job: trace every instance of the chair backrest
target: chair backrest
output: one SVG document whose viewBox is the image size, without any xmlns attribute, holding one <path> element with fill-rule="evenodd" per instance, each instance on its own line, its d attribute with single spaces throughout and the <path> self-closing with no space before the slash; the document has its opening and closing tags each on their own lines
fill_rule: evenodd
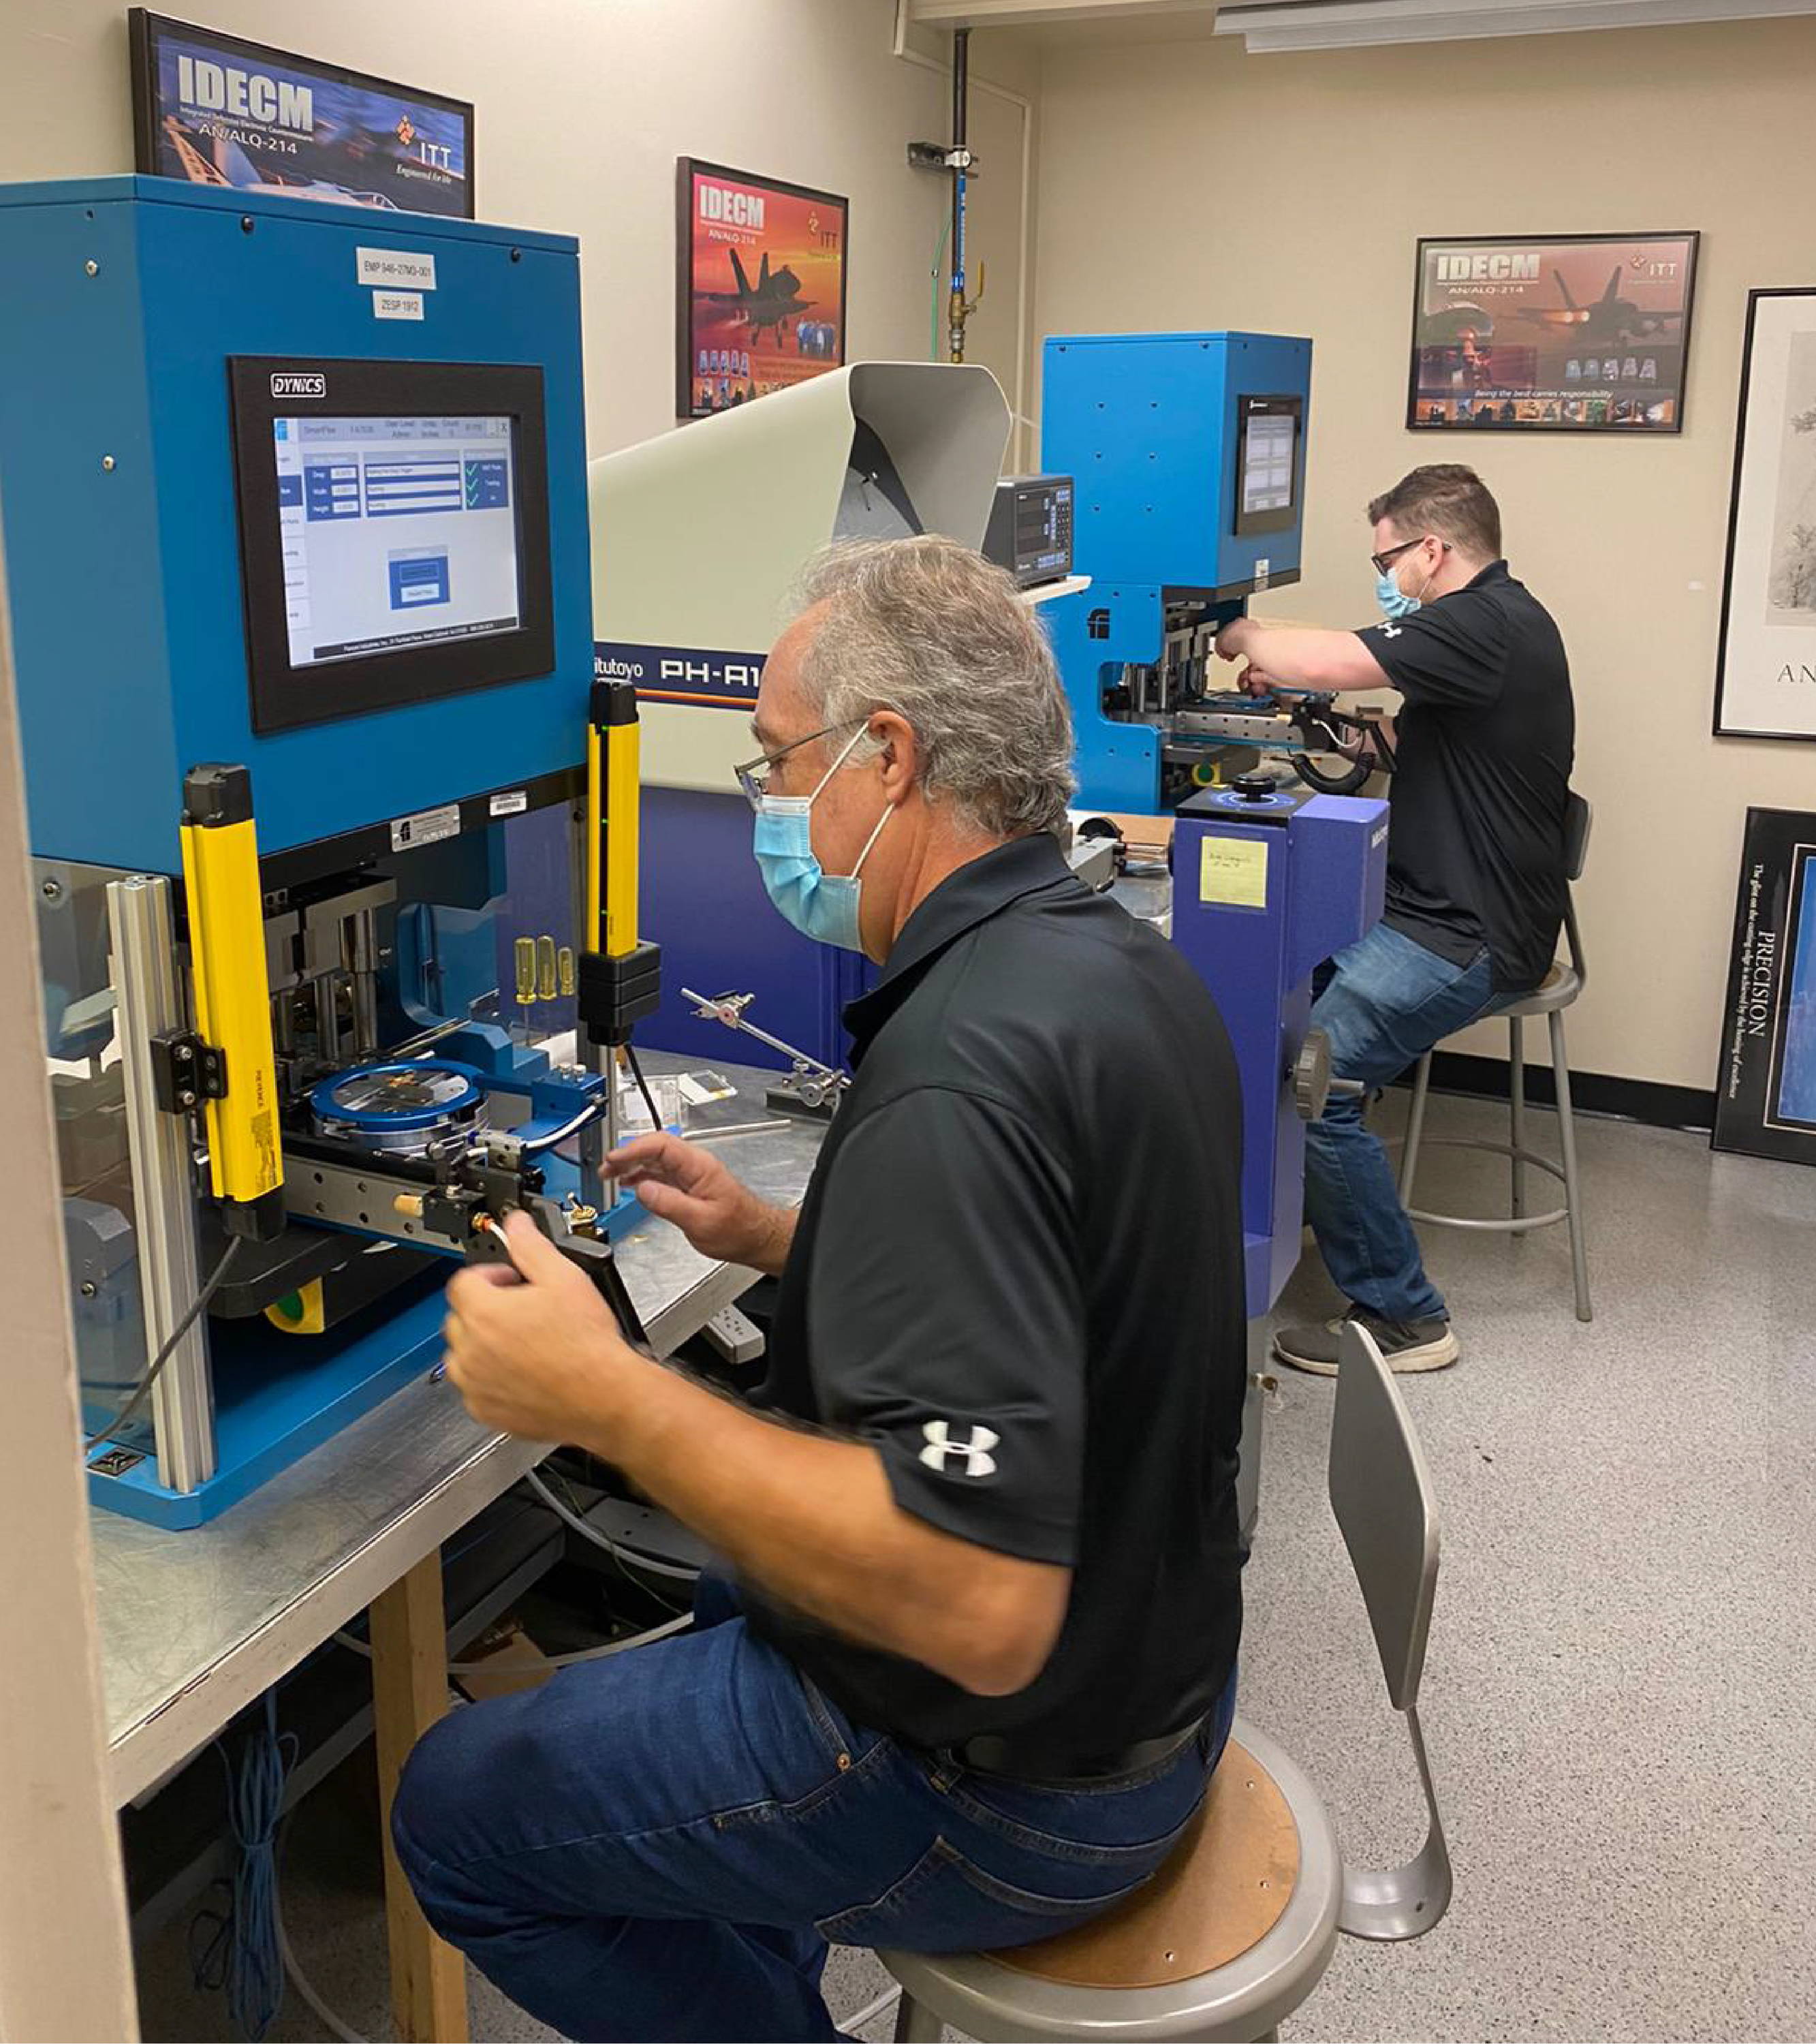
<svg viewBox="0 0 1816 2044">
<path fill-rule="evenodd" d="M 1404 1716 L 1428 1812 L 1427 1838 L 1415 1858 L 1396 1868 L 1376 1872 L 1346 1866 L 1338 1923 L 1343 1931 L 1369 1939 L 1396 1940 L 1419 1936 L 1442 1919 L 1452 1896 L 1453 1877 L 1438 1804 L 1417 1710 L 1438 1573 L 1439 1540 L 1433 1489 L 1403 1398 L 1373 1339 L 1353 1320 L 1343 1329 L 1330 1451 L 1329 1495 L 1368 1609 L 1391 1700 Z"/>
<path fill-rule="evenodd" d="M 1584 870 L 1593 819 L 1592 805 L 1585 798 L 1572 791 L 1568 797 L 1564 828 L 1565 871 L 1570 883 L 1580 882 Z M 1565 936 L 1572 966 L 1580 986 L 1587 986 L 1588 972 L 1573 899 L 1567 887 L 1564 923 Z"/>
<path fill-rule="evenodd" d="M 1329 1455 L 1329 1494 L 1371 1621 L 1391 1702 L 1403 1712 L 1417 1702 L 1436 1587 L 1440 1546 L 1434 1499 L 1422 1453 L 1400 1390 L 1371 1338 L 1353 1321 L 1345 1327 Z"/>
<path fill-rule="evenodd" d="M 1593 821 L 1593 807 L 1586 798 L 1573 792 L 1568 797 L 1564 826 L 1565 867 L 1567 878 L 1572 882 L 1580 881 L 1584 872 Z"/>
</svg>

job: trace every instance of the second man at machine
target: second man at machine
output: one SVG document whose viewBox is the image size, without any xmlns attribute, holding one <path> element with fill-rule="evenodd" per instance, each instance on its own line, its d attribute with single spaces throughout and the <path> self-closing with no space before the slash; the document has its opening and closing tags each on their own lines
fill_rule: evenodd
<svg viewBox="0 0 1816 2044">
<path fill-rule="evenodd" d="M 1565 821 L 1573 755 L 1574 711 L 1568 662 L 1556 623 L 1503 559 L 1500 513 L 1493 496 L 1471 468 L 1439 463 L 1416 469 L 1367 506 L 1382 620 L 1359 631 L 1314 630 L 1238 618 L 1219 635 L 1219 653 L 1250 663 L 1244 679 L 1257 687 L 1401 694 L 1384 921 L 1324 969 L 1311 1019 L 1330 1036 L 1333 1072 L 1372 1091 L 1390 1082 L 1442 1039 L 1537 987 L 1550 968 L 1565 906 Z M 1396 1370 L 1432 1370 L 1454 1362 L 1461 1351 L 1444 1297 L 1428 1277 L 1384 1147 L 1364 1123 L 1365 1096 L 1335 1094 L 1307 1135 L 1305 1208 L 1330 1275 Z M 1341 1320 L 1280 1331 L 1275 1348 L 1284 1362 L 1322 1374 L 1336 1371 Z"/>
</svg>

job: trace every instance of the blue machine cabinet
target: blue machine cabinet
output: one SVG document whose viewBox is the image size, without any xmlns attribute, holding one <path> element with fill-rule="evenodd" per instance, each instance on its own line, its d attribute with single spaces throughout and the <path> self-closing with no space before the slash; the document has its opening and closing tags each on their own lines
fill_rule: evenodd
<svg viewBox="0 0 1816 2044">
<path fill-rule="evenodd" d="M 1313 973 L 1323 961 L 1365 934 L 1382 912 L 1388 830 L 1384 802 L 1315 793 L 1296 782 L 1221 786 L 1234 748 L 1204 725 L 1207 701 L 1219 694 L 1209 655 L 1215 632 L 1258 594 L 1299 579 L 1312 345 L 1308 340 L 1240 332 L 1052 336 L 1043 352 L 1042 464 L 1075 478 L 1074 565 L 1092 586 L 1045 609 L 1075 722 L 1081 805 L 1128 815 L 1174 815 L 1172 936 L 1215 997 L 1236 1051 L 1244 1099 L 1243 1205 L 1248 1314 L 1256 1321 L 1273 1305 L 1300 1254 L 1305 1124 L 1294 1080 L 1309 1028 Z"/>
<path fill-rule="evenodd" d="M 144 1355 L 117 1069 L 101 1058 L 111 1026 L 103 892 L 112 875 L 176 873 L 183 774 L 198 761 L 232 761 L 251 770 L 271 959 L 336 982 L 334 912 L 363 947 L 347 968 L 346 1028 L 367 1054 L 451 1016 L 466 1025 L 438 1047 L 558 1123 L 598 1078 L 552 1074 L 509 1004 L 511 933 L 573 932 L 572 827 L 593 665 L 577 241 L 566 236 L 139 177 L 0 187 L 0 482 L 32 847 L 46 876 L 47 1019 L 56 1084 L 86 1108 L 63 1148 L 67 1224 L 94 1297 L 78 1316 L 90 1424 L 109 1419 Z M 519 561 L 541 549 L 545 513 L 522 498 L 525 460 L 546 473 L 547 646 L 512 678 L 379 708 L 383 695 L 302 728 L 257 728 L 251 701 L 231 363 L 269 357 L 448 388 L 451 364 L 539 390 L 540 432 L 517 423 Z M 440 1272 L 432 1266 L 317 1335 L 284 1334 L 256 1307 L 209 1327 L 215 1474 L 180 1493 L 163 1488 L 137 1434 L 90 1483 L 98 1502 L 171 1526 L 207 1519 L 433 1362 L 439 1345 Z M 434 608 L 450 597 L 447 555 L 398 541 L 389 564 L 390 607 Z M 505 463 L 474 457 L 444 491 L 447 511 L 495 509 L 511 492 Z M 370 281 L 401 257 L 420 287 L 413 305 Z M 474 1004 L 501 982 L 505 1004 L 487 1020 Z M 321 667 L 324 690 L 347 692 L 346 670 Z M 263 446 L 239 455 L 274 461 L 269 424 Z"/>
<path fill-rule="evenodd" d="M 1206 632 L 1241 613 L 1251 595 L 1296 582 L 1300 571 L 1311 348 L 1310 340 L 1239 332 L 1050 336 L 1043 347 L 1042 464 L 1075 478 L 1074 567 L 1092 586 L 1043 608 L 1073 709 L 1081 804 L 1125 813 L 1165 811 L 1169 723 L 1184 705 L 1174 692 L 1149 709 L 1107 709 L 1125 669 L 1154 667 L 1183 609 Z"/>
<path fill-rule="evenodd" d="M 232 760 L 251 767 L 265 855 L 570 767 L 582 756 L 592 656 L 577 241 L 571 237 L 138 177 L 0 187 L 0 273 L 8 313 L 0 323 L 0 467 L 33 851 L 38 855 L 165 873 L 175 870 L 181 777 L 198 759 Z M 556 659 L 549 674 L 355 719 L 257 737 L 250 712 L 227 364 L 236 355 L 535 365 L 543 371 Z M 433 263 L 420 321 L 378 318 L 359 251 L 377 247 Z"/>
</svg>

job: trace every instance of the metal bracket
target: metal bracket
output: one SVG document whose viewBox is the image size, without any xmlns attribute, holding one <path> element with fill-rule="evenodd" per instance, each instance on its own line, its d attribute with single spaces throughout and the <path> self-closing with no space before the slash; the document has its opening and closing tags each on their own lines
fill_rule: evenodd
<svg viewBox="0 0 1816 2044">
<path fill-rule="evenodd" d="M 981 175 L 980 160 L 973 152 L 965 147 L 950 148 L 937 143 L 911 141 L 907 146 L 907 159 L 911 167 L 947 173 L 962 169 L 968 177 Z"/>
<path fill-rule="evenodd" d="M 223 1099 L 227 1093 L 226 1058 L 224 1050 L 207 1043 L 194 1031 L 172 1030 L 152 1036 L 149 1045 L 155 1096 L 159 1109 L 174 1114 L 188 1113 L 203 1101 Z"/>
</svg>

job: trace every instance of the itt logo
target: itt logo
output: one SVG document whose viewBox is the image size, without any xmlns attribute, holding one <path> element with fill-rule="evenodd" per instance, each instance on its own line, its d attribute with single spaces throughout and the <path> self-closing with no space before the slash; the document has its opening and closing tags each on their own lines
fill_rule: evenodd
<svg viewBox="0 0 1816 2044">
<path fill-rule="evenodd" d="M 918 1458 L 924 1465 L 943 1474 L 980 1478 L 993 1474 L 998 1466 L 990 1450 L 1000 1444 L 1000 1435 L 985 1427 L 967 1428 L 962 1439 L 954 1435 L 948 1421 L 943 1420 L 926 1422 L 923 1430 L 926 1444 Z"/>
<path fill-rule="evenodd" d="M 270 377 L 271 395 L 275 398 L 324 398 L 328 394 L 325 374 L 320 372 L 275 372 Z"/>
</svg>

